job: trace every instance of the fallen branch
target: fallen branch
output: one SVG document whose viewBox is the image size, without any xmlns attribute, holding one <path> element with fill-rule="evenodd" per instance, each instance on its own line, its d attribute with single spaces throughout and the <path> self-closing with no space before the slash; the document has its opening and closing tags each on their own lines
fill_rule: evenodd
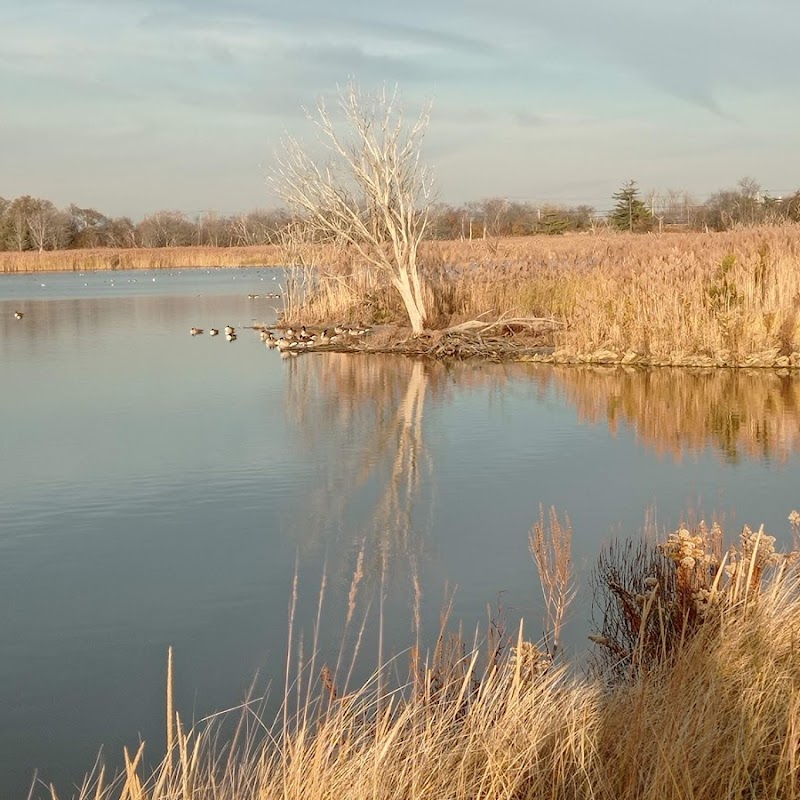
<svg viewBox="0 0 800 800">
<path fill-rule="evenodd" d="M 564 323 L 554 318 L 536 317 L 519 317 L 505 319 L 501 318 L 494 322 L 488 323 L 478 320 L 472 320 L 444 329 L 441 333 L 446 334 L 465 332 L 477 330 L 481 333 L 500 327 L 514 327 L 535 330 L 545 327 L 554 328 L 563 327 Z"/>
</svg>

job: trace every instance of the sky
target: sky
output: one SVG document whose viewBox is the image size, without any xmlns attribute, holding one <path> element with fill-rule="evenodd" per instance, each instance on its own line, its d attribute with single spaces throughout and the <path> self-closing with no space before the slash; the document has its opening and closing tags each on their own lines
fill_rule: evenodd
<svg viewBox="0 0 800 800">
<path fill-rule="evenodd" d="M 0 197 L 28 194 L 136 219 L 164 208 L 195 215 L 209 209 L 228 215 L 279 204 L 265 180 L 286 134 L 311 142 L 313 133 L 304 111 L 353 81 L 366 91 L 397 86 L 409 118 L 432 104 L 424 155 L 435 176 L 439 199 L 454 204 L 495 196 L 530 202 L 588 203 L 601 210 L 612 206 L 611 194 L 627 180 L 636 180 L 642 189 L 686 189 L 699 200 L 750 175 L 774 196 L 800 189 L 800 67 L 800 4 L 795 0 L 672 0 L 660 4 L 631 0 L 371 0 L 227 0 L 0 0 Z"/>
</svg>

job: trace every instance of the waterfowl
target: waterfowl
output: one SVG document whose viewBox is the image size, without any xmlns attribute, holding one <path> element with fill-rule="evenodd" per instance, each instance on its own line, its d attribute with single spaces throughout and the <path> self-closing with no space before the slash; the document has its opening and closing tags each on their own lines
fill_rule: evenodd
<svg viewBox="0 0 800 800">
<path fill-rule="evenodd" d="M 226 335 L 230 335 L 235 333 L 235 328 L 229 325 L 227 325 L 224 330 L 225 330 Z"/>
<path fill-rule="evenodd" d="M 284 335 L 285 338 L 290 340 L 294 338 L 295 334 L 294 330 L 290 327 L 285 330 Z"/>
<path fill-rule="evenodd" d="M 14 314 L 15 319 L 19 320 L 23 318 L 24 314 L 23 312 L 19 311 L 15 311 Z"/>
<path fill-rule="evenodd" d="M 228 333 L 226 333 L 226 339 L 228 342 L 232 342 L 236 340 L 238 338 L 236 334 L 232 332 Z"/>
<path fill-rule="evenodd" d="M 190 330 L 191 335 L 194 336 L 198 335 L 203 333 L 203 329 L 198 327 L 192 327 Z"/>
<path fill-rule="evenodd" d="M 342 334 L 346 333 L 346 329 L 342 326 L 337 324 L 334 328 L 335 335 L 336 334 Z"/>
<path fill-rule="evenodd" d="M 295 350 L 303 346 L 299 341 L 292 339 L 287 339 L 284 337 L 282 337 L 277 340 L 276 345 L 281 351 L 288 350 Z"/>
<path fill-rule="evenodd" d="M 219 330 L 215 328 L 211 328 L 209 331 L 209 335 L 212 336 L 216 336 L 219 334 Z"/>
<path fill-rule="evenodd" d="M 305 326 L 302 326 L 299 336 L 299 340 L 304 343 L 308 346 L 312 345 L 317 339 L 317 335 L 308 333 Z"/>
<path fill-rule="evenodd" d="M 254 300 L 252 299 L 258 299 L 259 295 L 257 294 L 249 294 L 248 297 L 248 299 Z"/>
</svg>

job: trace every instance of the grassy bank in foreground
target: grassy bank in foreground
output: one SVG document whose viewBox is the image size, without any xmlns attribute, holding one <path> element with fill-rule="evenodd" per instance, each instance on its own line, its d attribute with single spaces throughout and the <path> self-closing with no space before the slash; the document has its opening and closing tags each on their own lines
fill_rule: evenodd
<svg viewBox="0 0 800 800">
<path fill-rule="evenodd" d="M 214 726 L 185 733 L 172 712 L 168 690 L 168 757 L 152 772 L 143 770 L 143 750 L 126 755 L 126 773 L 114 784 L 96 775 L 85 785 L 80 798 L 260 800 L 287 798 L 306 800 L 352 798 L 535 800 L 663 800 L 683 798 L 795 798 L 800 796 L 800 598 L 794 558 L 776 555 L 772 538 L 745 528 L 737 545 L 723 554 L 720 529 L 679 529 L 662 546 L 623 544 L 607 548 L 595 569 L 596 595 L 604 619 L 593 638 L 596 650 L 590 677 L 583 677 L 553 652 L 560 615 L 569 592 L 569 535 L 552 514 L 547 534 L 541 520 L 530 539 L 550 612 L 547 644 L 527 641 L 522 627 L 506 636 L 500 628 L 481 648 L 444 634 L 427 660 L 411 650 L 408 681 L 392 689 L 389 676 L 397 674 L 399 663 L 385 666 L 368 685 L 351 692 L 338 685 L 338 671 L 308 659 L 296 683 L 286 682 L 285 713 L 268 734 L 247 710 L 232 740 L 222 740 Z M 351 589 L 351 612 L 360 581 L 357 569 Z M 790 516 L 797 534 L 797 513 Z"/>
<path fill-rule="evenodd" d="M 69 272 L 206 267 L 233 267 L 240 266 L 275 265 L 279 260 L 279 248 L 272 246 L 255 246 L 226 248 L 200 247 L 105 249 L 82 249 L 36 252 L 0 252 L 0 273 L 61 272 Z"/>
</svg>

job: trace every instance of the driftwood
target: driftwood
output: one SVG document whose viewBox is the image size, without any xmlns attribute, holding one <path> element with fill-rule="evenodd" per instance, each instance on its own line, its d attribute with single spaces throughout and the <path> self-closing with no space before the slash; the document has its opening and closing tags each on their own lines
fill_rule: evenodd
<svg viewBox="0 0 800 800">
<path fill-rule="evenodd" d="M 491 322 L 475 319 L 441 330 L 427 331 L 414 337 L 409 330 L 388 325 L 374 327 L 364 336 L 342 336 L 330 344 L 316 344 L 310 348 L 290 351 L 292 355 L 319 352 L 394 354 L 441 360 L 465 360 L 473 358 L 492 361 L 518 360 L 522 357 L 553 352 L 553 333 L 564 324 L 554 318 L 506 317 Z"/>
<path fill-rule="evenodd" d="M 486 322 L 479 319 L 470 320 L 443 330 L 445 334 L 475 331 L 483 333 L 493 329 L 500 329 L 505 328 L 510 332 L 515 333 L 521 330 L 553 330 L 563 326 L 563 322 L 554 318 L 544 317 L 518 317 L 516 318 L 501 318 L 493 322 Z"/>
<path fill-rule="evenodd" d="M 395 354 L 439 360 L 466 360 L 474 358 L 491 361 L 515 360 L 525 356 L 550 352 L 552 348 L 549 337 L 543 335 L 491 336 L 466 331 L 458 332 L 437 331 L 431 335 L 398 339 L 380 339 L 371 341 L 368 336 L 362 339 L 348 339 L 328 345 L 319 345 L 306 350 L 294 351 L 299 353 L 325 352 Z"/>
</svg>

